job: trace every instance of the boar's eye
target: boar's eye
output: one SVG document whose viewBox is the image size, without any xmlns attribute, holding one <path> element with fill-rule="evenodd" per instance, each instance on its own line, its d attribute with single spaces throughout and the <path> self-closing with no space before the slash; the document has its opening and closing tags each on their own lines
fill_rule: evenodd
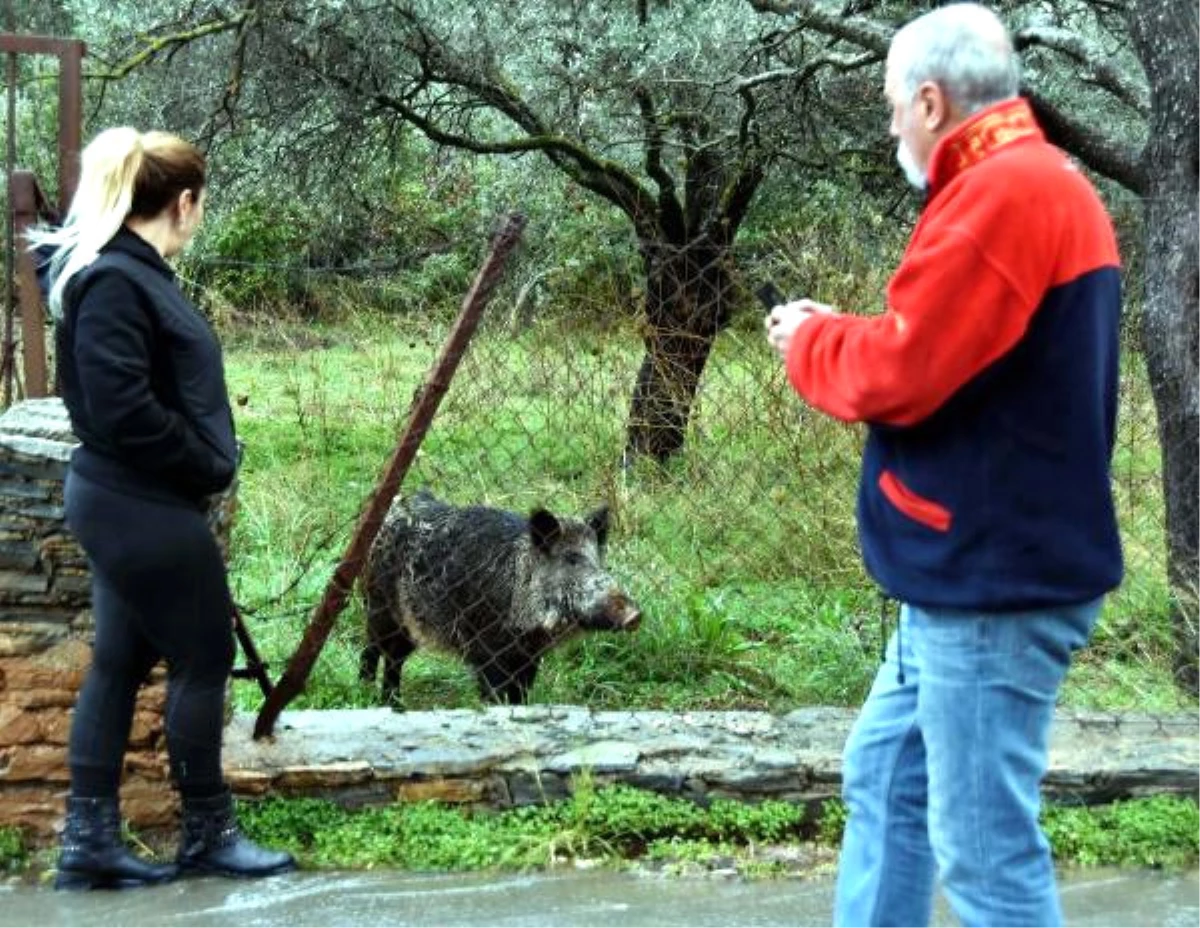
<svg viewBox="0 0 1200 928">
<path fill-rule="evenodd" d="M 578 551 L 573 550 L 565 552 L 564 556 L 564 560 L 567 565 L 576 567 L 585 565 L 587 560 L 583 553 Z"/>
</svg>

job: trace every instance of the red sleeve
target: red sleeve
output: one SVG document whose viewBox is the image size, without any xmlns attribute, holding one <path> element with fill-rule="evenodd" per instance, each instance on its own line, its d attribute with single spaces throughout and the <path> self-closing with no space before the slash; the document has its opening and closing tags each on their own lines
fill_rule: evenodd
<svg viewBox="0 0 1200 928">
<path fill-rule="evenodd" d="M 965 222 L 936 232 L 922 222 L 911 247 L 888 286 L 888 307 L 883 315 L 871 317 L 848 315 L 814 316 L 797 330 L 787 358 L 787 372 L 792 385 L 811 405 L 844 421 L 869 421 L 899 426 L 915 424 L 931 414 L 966 382 L 1006 352 L 1023 336 L 1040 298 L 1040 288 L 1017 286 L 1009 274 L 985 253 Z M 985 208 L 972 217 L 986 226 L 990 209 Z M 1009 244 L 1020 249 L 1016 229 Z"/>
</svg>

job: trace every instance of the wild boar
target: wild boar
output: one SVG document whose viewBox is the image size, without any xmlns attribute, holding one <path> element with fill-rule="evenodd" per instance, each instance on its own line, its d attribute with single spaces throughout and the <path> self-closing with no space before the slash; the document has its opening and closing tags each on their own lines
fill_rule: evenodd
<svg viewBox="0 0 1200 928">
<path fill-rule="evenodd" d="M 609 525 L 608 507 L 601 507 L 584 519 L 562 518 L 540 507 L 528 516 L 484 506 L 461 507 L 443 502 L 424 491 L 393 504 L 370 550 L 362 584 L 366 609 L 367 643 L 361 655 L 360 678 L 374 682 L 381 657 L 383 661 L 382 698 L 395 705 L 403 662 L 420 645 L 459 655 L 473 669 L 482 698 L 487 702 L 525 704 L 544 655 L 563 641 L 587 630 L 632 631 L 640 624 L 640 610 L 602 566 Z"/>
</svg>

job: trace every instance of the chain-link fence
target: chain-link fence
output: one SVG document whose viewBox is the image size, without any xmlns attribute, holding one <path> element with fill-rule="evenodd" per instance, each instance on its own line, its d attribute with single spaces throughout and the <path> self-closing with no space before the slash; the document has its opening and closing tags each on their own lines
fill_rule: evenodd
<svg viewBox="0 0 1200 928">
<path fill-rule="evenodd" d="M 865 696 L 888 629 L 877 593 L 861 566 L 853 519 L 863 430 L 833 421 L 799 402 L 763 337 L 762 315 L 745 272 L 678 261 L 696 277 L 652 276 L 649 286 L 617 274 L 586 296 L 552 293 L 531 312 L 525 284 L 547 269 L 522 267 L 491 307 L 462 362 L 367 567 L 369 622 L 360 599 L 340 621 L 306 688 L 309 705 L 357 705 L 389 699 L 407 707 L 471 705 L 478 699 L 619 706 L 783 708 L 815 703 L 854 703 Z M 450 324 L 450 313 L 420 312 L 361 320 L 352 327 L 239 338 L 230 350 L 230 380 L 248 449 L 235 577 L 276 667 L 291 653 L 312 604 L 404 422 L 405 412 Z M 1110 599 L 1093 643 L 1077 660 L 1063 698 L 1075 707 L 1170 709 L 1191 703 L 1171 679 L 1178 632 L 1167 576 L 1161 457 L 1152 392 L 1141 353 L 1129 337 L 1123 359 L 1120 416 L 1114 475 L 1127 567 L 1125 583 Z M 837 277 L 841 306 L 877 309 L 887 269 L 847 258 L 820 271 Z M 795 253 L 767 250 L 754 263 L 782 274 L 785 290 L 815 284 Z M 658 313 L 660 339 L 653 338 L 639 306 Z M 665 428 L 672 438 L 663 444 L 636 438 Z M 293 614 L 274 594 L 291 585 Z M 370 302 L 374 284 L 359 284 L 358 295 Z M 309 568 L 307 585 L 288 575 Z"/>
</svg>

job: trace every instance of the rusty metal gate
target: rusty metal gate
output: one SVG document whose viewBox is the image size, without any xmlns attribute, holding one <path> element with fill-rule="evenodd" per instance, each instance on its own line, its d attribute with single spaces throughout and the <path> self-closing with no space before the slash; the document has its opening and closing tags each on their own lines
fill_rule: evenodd
<svg viewBox="0 0 1200 928">
<path fill-rule="evenodd" d="M 5 292 L 2 353 L 0 367 L 3 407 L 7 408 L 18 396 L 41 397 L 53 392 L 46 356 L 44 311 L 32 259 L 25 247 L 24 230 L 41 220 L 53 221 L 68 211 L 78 178 L 82 125 L 82 60 L 87 48 L 82 40 L 0 33 L 0 49 L 6 56 L 7 117 L 6 122 L 6 168 L 8 203 L 6 215 Z M 53 203 L 42 191 L 33 172 L 16 168 L 16 101 L 17 59 L 18 55 L 54 55 L 59 59 L 58 100 L 58 154 L 57 203 Z M 19 316 L 21 328 L 20 345 L 22 358 L 21 377 L 17 377 L 17 349 L 16 324 Z"/>
</svg>

